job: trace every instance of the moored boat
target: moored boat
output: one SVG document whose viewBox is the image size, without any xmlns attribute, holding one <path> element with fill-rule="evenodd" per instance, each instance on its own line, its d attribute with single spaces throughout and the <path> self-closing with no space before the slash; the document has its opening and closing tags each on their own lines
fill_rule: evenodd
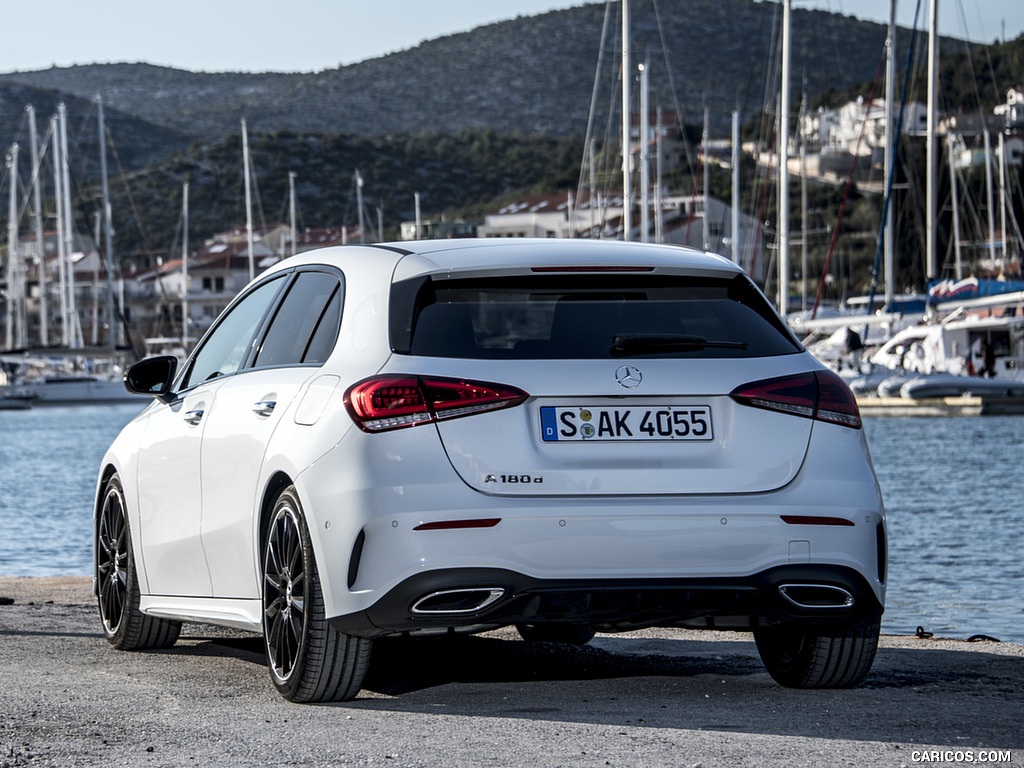
<svg viewBox="0 0 1024 768">
<path fill-rule="evenodd" d="M 38 405 L 107 404 L 138 402 L 143 405 L 148 398 L 129 393 L 124 387 L 123 382 L 119 379 L 90 376 L 49 376 L 34 382 L 25 382 L 24 388 L 36 396 L 34 402 Z"/>
</svg>

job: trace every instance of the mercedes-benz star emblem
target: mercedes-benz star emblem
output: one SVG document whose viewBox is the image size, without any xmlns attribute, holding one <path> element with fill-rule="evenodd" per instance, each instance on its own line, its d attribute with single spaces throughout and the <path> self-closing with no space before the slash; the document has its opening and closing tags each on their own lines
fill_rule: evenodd
<svg viewBox="0 0 1024 768">
<path fill-rule="evenodd" d="M 623 365 L 618 368 L 615 373 L 616 379 L 620 385 L 626 388 L 636 388 L 641 382 L 643 377 L 639 369 L 628 365 Z"/>
</svg>

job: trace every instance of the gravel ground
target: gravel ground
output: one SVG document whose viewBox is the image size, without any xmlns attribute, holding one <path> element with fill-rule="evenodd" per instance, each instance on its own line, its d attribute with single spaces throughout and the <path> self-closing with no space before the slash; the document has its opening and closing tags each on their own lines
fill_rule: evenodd
<svg viewBox="0 0 1024 768">
<path fill-rule="evenodd" d="M 59 766 L 421 766 L 425 767 L 506 766 L 702 766 L 876 766 L 955 765 L 967 762 L 1020 765 L 1024 760 L 1024 645 L 884 636 L 872 673 L 861 688 L 842 691 L 797 691 L 780 688 L 764 672 L 748 634 L 654 630 L 599 637 L 583 648 L 520 642 L 511 630 L 474 637 L 378 641 L 366 685 L 356 701 L 329 705 L 293 705 L 278 697 L 268 677 L 258 635 L 187 624 L 177 645 L 168 651 L 122 654 L 103 641 L 88 579 L 0 579 L 0 642 L 5 673 L 0 678 L 0 768 Z"/>
</svg>

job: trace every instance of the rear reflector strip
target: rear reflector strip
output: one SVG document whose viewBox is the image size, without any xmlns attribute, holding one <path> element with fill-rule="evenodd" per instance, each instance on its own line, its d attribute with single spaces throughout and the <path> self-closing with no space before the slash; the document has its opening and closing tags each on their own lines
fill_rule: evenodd
<svg viewBox="0 0 1024 768">
<path fill-rule="evenodd" d="M 799 525 L 847 526 L 855 526 L 854 522 L 844 518 L 821 516 L 810 516 L 782 515 L 781 519 L 788 524 Z"/>
<path fill-rule="evenodd" d="M 450 530 L 490 528 L 495 526 L 502 520 L 499 518 L 491 518 L 487 519 L 467 519 L 459 520 L 437 521 L 421 524 L 413 528 L 414 531 Z"/>
</svg>

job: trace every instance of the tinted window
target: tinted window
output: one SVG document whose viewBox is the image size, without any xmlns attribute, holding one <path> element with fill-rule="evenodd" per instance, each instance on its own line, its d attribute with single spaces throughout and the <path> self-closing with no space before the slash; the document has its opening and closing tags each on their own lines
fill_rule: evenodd
<svg viewBox="0 0 1024 768">
<path fill-rule="evenodd" d="M 182 382 L 181 389 L 187 389 L 207 380 L 235 373 L 246 361 L 252 348 L 254 337 L 283 282 L 278 278 L 259 285 L 237 303 L 224 315 L 204 341 L 195 356 Z"/>
<path fill-rule="evenodd" d="M 339 287 L 325 310 L 317 327 L 310 341 L 303 360 L 304 363 L 321 363 L 325 362 L 333 350 L 337 339 L 341 318 L 341 309 L 342 291 Z"/>
<path fill-rule="evenodd" d="M 294 365 L 306 363 L 322 363 L 333 348 L 337 335 L 340 318 L 340 282 L 335 275 L 323 272 L 299 272 L 274 317 L 257 355 L 255 365 L 260 367 Z"/>
<path fill-rule="evenodd" d="M 394 351 L 424 356 L 523 359 L 584 359 L 624 357 L 755 357 L 799 352 L 800 346 L 754 285 L 744 275 L 726 279 L 697 277 L 637 275 L 577 275 L 422 281 L 413 292 L 410 283 L 392 293 L 392 311 L 412 320 L 392 322 Z M 395 306 L 399 297 L 405 297 L 405 306 Z"/>
</svg>

